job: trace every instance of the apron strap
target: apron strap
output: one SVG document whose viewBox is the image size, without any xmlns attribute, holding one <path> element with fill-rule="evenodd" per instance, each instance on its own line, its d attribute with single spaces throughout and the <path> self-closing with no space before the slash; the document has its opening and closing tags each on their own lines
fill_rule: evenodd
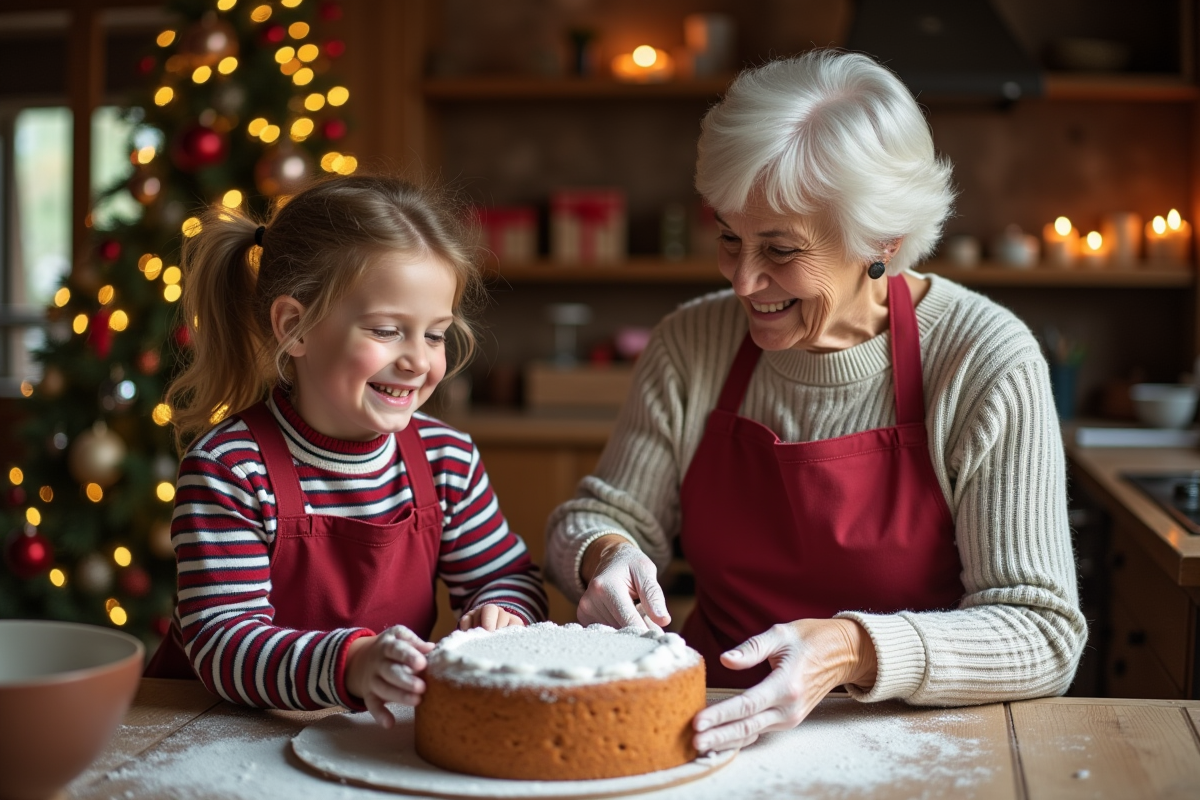
<svg viewBox="0 0 1200 800">
<path fill-rule="evenodd" d="M 275 494 L 277 518 L 305 517 L 304 503 L 298 475 L 282 430 L 264 400 L 242 411 L 239 415 L 248 427 L 258 444 L 265 464 L 268 479 Z"/>
<path fill-rule="evenodd" d="M 422 508 L 439 505 L 433 480 L 432 468 L 414 419 L 410 419 L 409 424 L 401 431 L 396 434 L 396 438 L 413 493 L 414 508 Z"/>
<path fill-rule="evenodd" d="M 923 422 L 925 410 L 919 337 L 916 314 L 913 306 L 911 293 L 904 276 L 888 277 L 888 290 L 889 323 L 893 370 L 893 383 L 896 406 L 896 420 L 898 425 Z"/>
<path fill-rule="evenodd" d="M 753 341 L 751 334 L 747 331 L 724 383 L 716 408 L 734 414 L 738 413 L 751 377 L 762 352 Z"/>
</svg>

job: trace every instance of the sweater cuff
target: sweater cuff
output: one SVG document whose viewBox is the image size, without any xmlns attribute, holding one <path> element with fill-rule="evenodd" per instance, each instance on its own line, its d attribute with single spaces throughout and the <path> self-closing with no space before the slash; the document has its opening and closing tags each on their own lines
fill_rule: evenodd
<svg viewBox="0 0 1200 800">
<path fill-rule="evenodd" d="M 573 558 L 573 567 L 571 571 L 576 594 L 571 600 L 577 604 L 586 590 L 586 586 L 582 579 L 581 572 L 582 562 L 589 546 L 600 538 L 609 535 L 620 535 L 640 550 L 640 546 L 632 536 L 626 532 L 616 529 L 606 529 L 589 534 L 578 542 Z"/>
<path fill-rule="evenodd" d="M 373 631 L 363 628 L 354 630 L 345 637 L 340 645 L 335 664 L 334 685 L 338 704 L 352 711 L 367 711 L 366 705 L 361 699 L 351 694 L 347 688 L 345 678 L 348 651 L 351 643 L 361 637 L 375 635 Z"/>
<path fill-rule="evenodd" d="M 877 676 L 874 685 L 866 690 L 851 684 L 845 687 L 852 697 L 863 702 L 875 702 L 890 699 L 908 700 L 918 691 L 925 679 L 926 659 L 924 642 L 919 633 L 907 618 L 899 614 L 879 615 L 856 612 L 838 613 L 835 618 L 851 619 L 863 626 L 875 646 L 877 662 Z"/>
</svg>

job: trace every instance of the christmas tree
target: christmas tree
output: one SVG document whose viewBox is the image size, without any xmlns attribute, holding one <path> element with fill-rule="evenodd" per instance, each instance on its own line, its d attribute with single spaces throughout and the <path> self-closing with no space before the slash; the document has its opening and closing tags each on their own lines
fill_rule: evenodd
<svg viewBox="0 0 1200 800">
<path fill-rule="evenodd" d="M 169 423 L 172 410 L 162 401 L 165 387 L 187 359 L 187 330 L 179 318 L 179 298 L 186 290 L 177 261 L 181 241 L 199 231 L 196 208 L 214 203 L 263 215 L 271 205 L 323 172 L 350 174 L 358 163 L 337 148 L 348 129 L 343 114 L 349 94 L 332 72 L 345 44 L 329 34 L 342 10 L 333 0 L 177 0 L 168 4 L 179 23 L 157 35 L 157 48 L 139 62 L 147 87 L 123 112 L 131 126 L 131 176 L 101 193 L 99 201 L 131 195 L 140 213 L 102 225 L 96 214 L 92 248 L 54 295 L 47 343 L 35 356 L 43 367 L 40 382 L 24 385 L 24 462 L 8 466 L 0 512 L 4 567 L 0 571 L 0 617 L 38 617 L 121 626 L 151 643 L 167 630 L 176 575 L 169 527 L 178 459 Z"/>
</svg>

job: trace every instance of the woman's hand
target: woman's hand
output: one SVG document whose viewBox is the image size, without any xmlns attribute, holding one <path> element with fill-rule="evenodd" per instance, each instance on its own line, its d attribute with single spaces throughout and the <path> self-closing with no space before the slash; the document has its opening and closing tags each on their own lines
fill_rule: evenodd
<svg viewBox="0 0 1200 800">
<path fill-rule="evenodd" d="M 752 743 L 763 733 L 788 730 L 799 724 L 831 689 L 844 684 L 855 684 L 867 689 L 874 684 L 877 666 L 874 646 L 865 629 L 855 621 L 846 619 L 807 619 L 776 626 L 721 655 L 722 664 L 731 669 L 746 669 L 767 660 L 773 669 L 766 679 L 743 693 L 699 712 L 694 719 L 694 745 L 700 753 L 744 747 Z"/>
<path fill-rule="evenodd" d="M 360 637 L 351 643 L 348 650 L 345 678 L 348 691 L 355 696 L 360 697 L 377 723 L 388 730 L 396 723 L 385 703 L 396 702 L 411 706 L 418 705 L 426 685 L 417 675 L 427 667 L 425 655 L 433 649 L 434 645 L 421 639 L 404 626 L 397 625 L 390 628 L 380 635 Z"/>
<path fill-rule="evenodd" d="M 465 630 L 475 627 L 481 627 L 487 630 L 492 631 L 511 626 L 525 626 L 525 620 L 495 604 L 488 604 L 470 611 L 462 616 L 458 626 L 460 630 Z"/>
<path fill-rule="evenodd" d="M 647 619 L 660 627 L 669 624 L 670 620 L 662 590 L 657 581 L 655 565 L 642 551 L 623 536 L 610 535 L 599 538 L 591 544 L 585 554 L 581 567 L 581 575 L 587 588 L 578 605 L 577 614 L 580 624 L 600 623 L 618 628 L 630 626 L 647 629 Z M 639 601 L 641 605 L 641 611 L 634 604 Z"/>
</svg>

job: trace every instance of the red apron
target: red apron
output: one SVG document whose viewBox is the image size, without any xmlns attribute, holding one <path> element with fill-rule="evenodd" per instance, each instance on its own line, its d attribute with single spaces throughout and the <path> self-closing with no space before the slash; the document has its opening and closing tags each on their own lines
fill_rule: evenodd
<svg viewBox="0 0 1200 800">
<path fill-rule="evenodd" d="M 259 445 L 276 500 L 277 526 L 270 561 L 270 602 L 274 610 L 273 625 L 285 628 L 322 631 L 362 626 L 378 633 L 395 624 L 402 624 L 427 640 L 436 619 L 435 584 L 442 526 L 442 511 L 434 486 L 431 468 L 416 426 L 411 423 L 395 437 L 413 490 L 413 504 L 403 507 L 395 521 L 382 524 L 332 515 L 306 514 L 298 475 L 280 426 L 264 402 L 240 413 Z M 179 631 L 174 626 L 147 666 L 146 677 L 195 678 L 195 673 L 178 640 Z"/>
<path fill-rule="evenodd" d="M 888 280 L 888 301 L 897 425 L 825 440 L 785 444 L 766 426 L 736 415 L 761 352 L 747 332 L 681 487 L 681 544 L 696 577 L 696 607 L 684 625 L 683 638 L 705 657 L 710 687 L 746 688 L 761 681 L 771 670 L 767 663 L 739 672 L 722 666 L 719 655 L 775 624 L 807 618 L 829 618 L 846 609 L 882 613 L 955 607 L 963 594 L 953 521 L 928 454 L 918 331 L 910 291 L 902 276 Z"/>
</svg>

